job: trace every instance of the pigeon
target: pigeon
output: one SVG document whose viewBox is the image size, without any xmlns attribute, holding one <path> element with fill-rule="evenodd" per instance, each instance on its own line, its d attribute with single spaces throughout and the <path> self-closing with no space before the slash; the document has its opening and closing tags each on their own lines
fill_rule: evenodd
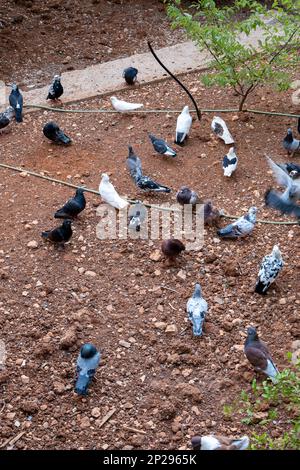
<svg viewBox="0 0 300 470">
<path fill-rule="evenodd" d="M 287 163 L 276 163 L 277 167 L 278 166 L 288 174 L 292 179 L 296 179 L 300 177 L 300 166 L 295 164 L 296 163 L 289 162 Z"/>
<path fill-rule="evenodd" d="M 247 215 L 242 216 L 236 221 L 217 231 L 217 234 L 222 238 L 228 238 L 235 239 L 244 237 L 251 233 L 255 225 L 256 219 L 257 208 L 252 206 L 249 210 Z"/>
<path fill-rule="evenodd" d="M 67 219 L 76 218 L 78 214 L 84 210 L 86 205 L 86 201 L 84 195 L 84 189 L 79 187 L 76 191 L 75 196 L 69 199 L 61 209 L 57 210 L 54 216 L 56 218 L 60 218 Z"/>
<path fill-rule="evenodd" d="M 255 327 L 250 326 L 247 331 L 247 336 L 244 347 L 244 352 L 248 360 L 256 370 L 262 372 L 268 376 L 275 383 L 277 382 L 276 377 L 279 372 L 272 359 L 266 346 L 259 338 Z"/>
<path fill-rule="evenodd" d="M 99 365 L 101 357 L 100 353 L 93 344 L 87 343 L 81 347 L 80 352 L 77 359 L 77 377 L 75 387 L 75 392 L 79 395 L 85 396 L 88 392 L 88 388 L 95 374 L 96 370 Z"/>
<path fill-rule="evenodd" d="M 68 145 L 73 141 L 59 128 L 59 127 L 56 123 L 51 121 L 51 122 L 46 123 L 43 129 L 43 132 L 45 136 L 46 137 L 50 140 L 57 144 Z"/>
<path fill-rule="evenodd" d="M 145 191 L 161 192 L 170 193 L 171 189 L 156 182 L 147 176 L 143 175 L 142 170 L 141 161 L 139 157 L 135 155 L 132 146 L 128 146 L 129 151 L 129 155 L 127 159 L 127 167 L 129 170 L 130 174 L 136 185 L 140 190 Z"/>
<path fill-rule="evenodd" d="M 278 184 L 286 188 L 282 195 L 282 199 L 288 202 L 291 200 L 295 201 L 300 198 L 300 180 L 292 179 L 282 168 L 272 161 L 271 157 L 266 157 L 269 164 L 273 172 L 273 176 L 274 176 Z"/>
<path fill-rule="evenodd" d="M 141 203 L 137 203 L 132 206 L 131 205 L 128 212 L 129 222 L 129 226 L 128 224 L 129 229 L 133 230 L 137 232 L 140 232 L 142 221 L 143 223 L 147 216 L 147 210 L 145 206 Z"/>
<path fill-rule="evenodd" d="M 169 239 L 163 241 L 161 247 L 162 252 L 169 261 L 174 262 L 176 258 L 181 252 L 185 250 L 185 246 L 180 240 L 176 239 Z"/>
<path fill-rule="evenodd" d="M 49 88 L 48 94 L 46 99 L 55 100 L 57 100 L 63 93 L 63 87 L 61 84 L 61 78 L 59 75 L 55 75 L 53 79 L 53 81 Z"/>
<path fill-rule="evenodd" d="M 192 297 L 188 300 L 186 308 L 188 315 L 188 319 L 192 322 L 193 328 L 193 332 L 194 336 L 202 336 L 202 331 L 203 325 L 207 311 L 208 307 L 207 302 L 203 298 L 201 294 L 201 289 L 200 284 L 197 283 Z"/>
<path fill-rule="evenodd" d="M 225 122 L 222 118 L 215 116 L 214 115 L 213 121 L 212 119 L 211 127 L 214 133 L 226 143 L 224 144 L 230 144 L 234 143 L 234 140 L 229 131 Z"/>
<path fill-rule="evenodd" d="M 177 121 L 176 130 L 175 143 L 179 145 L 183 144 L 188 137 L 189 132 L 191 128 L 192 122 L 192 117 L 189 112 L 189 107 L 185 105 L 180 115 L 178 116 Z"/>
<path fill-rule="evenodd" d="M 220 211 L 219 210 L 214 208 L 211 201 L 207 200 L 208 201 L 204 201 L 204 224 L 207 225 L 213 225 L 213 224 L 217 225 L 222 215 Z"/>
<path fill-rule="evenodd" d="M 236 170 L 238 162 L 238 159 L 235 152 L 235 148 L 231 147 L 229 150 L 228 154 L 224 156 L 222 165 L 223 167 L 224 172 L 224 176 L 226 176 L 230 177 L 235 170 Z"/>
<path fill-rule="evenodd" d="M 194 191 L 185 186 L 182 186 L 176 195 L 177 202 L 182 206 L 192 204 L 190 205 L 195 205 L 200 203 L 201 202 L 199 198 L 197 193 Z"/>
<path fill-rule="evenodd" d="M 132 67 L 127 67 L 129 68 L 124 69 L 123 74 L 124 75 L 122 75 L 128 85 L 134 85 L 137 79 L 138 70 L 136 68 Z"/>
<path fill-rule="evenodd" d="M 71 237 L 73 232 L 72 231 L 71 225 L 72 221 L 67 219 L 68 220 L 64 220 L 62 225 L 51 230 L 46 231 L 42 232 L 41 236 L 47 240 L 54 243 L 59 245 L 63 245 L 70 240 Z"/>
<path fill-rule="evenodd" d="M 116 111 L 121 112 L 126 112 L 135 110 L 143 107 L 143 104 L 137 103 L 131 103 L 121 100 L 120 100 L 115 96 L 113 96 L 110 98 L 112 105 Z"/>
<path fill-rule="evenodd" d="M 9 96 L 9 102 L 10 106 L 14 109 L 15 113 L 15 118 L 17 122 L 22 122 L 23 120 L 22 114 L 23 106 L 23 97 L 18 87 L 14 82 L 12 85 L 12 90 Z"/>
<path fill-rule="evenodd" d="M 8 106 L 4 112 L 0 113 L 0 131 L 5 128 L 9 125 L 12 119 L 15 114 L 14 108 L 12 106 Z"/>
<path fill-rule="evenodd" d="M 292 129 L 289 128 L 287 132 L 287 134 L 285 138 L 283 139 L 282 144 L 285 150 L 287 150 L 289 155 L 293 156 L 296 152 L 300 151 L 300 141 L 298 140 L 293 137 Z"/>
<path fill-rule="evenodd" d="M 160 154 L 169 156 L 176 157 L 177 153 L 173 149 L 168 146 L 166 142 L 162 139 L 156 137 L 152 134 L 150 133 L 148 134 L 153 146 L 155 151 Z"/>
<path fill-rule="evenodd" d="M 265 295 L 270 286 L 274 281 L 283 267 L 284 264 L 281 255 L 278 245 L 274 245 L 273 249 L 271 254 L 265 256 L 262 261 L 258 275 L 258 278 L 255 289 L 255 292 L 262 295 Z"/>
<path fill-rule="evenodd" d="M 231 439 L 224 436 L 206 435 L 208 436 L 195 436 L 191 439 L 191 443 L 194 450 L 246 450 L 249 445 L 249 440 L 248 436 L 244 436 L 239 439 Z"/>
<path fill-rule="evenodd" d="M 102 176 L 99 187 L 99 193 L 102 198 L 104 201 L 117 209 L 123 209 L 129 204 L 126 200 L 121 198 L 110 181 L 109 176 L 105 173 L 103 173 Z"/>
<path fill-rule="evenodd" d="M 269 207 L 271 207 L 279 211 L 283 214 L 291 215 L 299 219 L 300 217 L 300 206 L 296 204 L 291 200 L 286 200 L 281 193 L 277 193 L 279 192 L 272 190 L 274 189 L 270 189 L 266 191 L 265 196 L 265 204 Z"/>
</svg>

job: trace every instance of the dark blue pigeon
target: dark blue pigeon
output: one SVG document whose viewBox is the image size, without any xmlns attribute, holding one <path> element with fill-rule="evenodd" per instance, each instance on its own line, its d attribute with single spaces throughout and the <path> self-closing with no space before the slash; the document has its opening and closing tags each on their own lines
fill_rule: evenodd
<svg viewBox="0 0 300 470">
<path fill-rule="evenodd" d="M 85 343 L 81 348 L 79 355 L 77 359 L 77 375 L 75 387 L 75 392 L 80 395 L 87 395 L 89 386 L 95 374 L 97 368 L 100 362 L 101 356 L 94 345 L 89 343 Z"/>
<path fill-rule="evenodd" d="M 10 106 L 14 109 L 15 113 L 15 118 L 17 122 L 22 122 L 23 120 L 22 114 L 23 106 L 23 97 L 18 87 L 14 82 L 12 85 L 12 90 L 9 97 L 9 102 Z"/>
<path fill-rule="evenodd" d="M 62 208 L 57 211 L 56 212 L 54 216 L 56 218 L 64 218 L 62 219 L 76 218 L 78 214 L 84 210 L 86 205 L 86 201 L 84 195 L 84 189 L 79 187 L 76 191 L 76 192 L 74 197 L 69 199 Z"/>
<path fill-rule="evenodd" d="M 63 93 L 63 87 L 61 84 L 61 78 L 59 75 L 55 75 L 53 79 L 53 81 L 49 88 L 48 95 L 46 99 L 57 100 Z"/>
<path fill-rule="evenodd" d="M 148 134 L 153 146 L 155 151 L 160 154 L 169 156 L 176 157 L 176 151 L 175 151 L 170 147 L 167 144 L 164 140 L 156 137 L 152 134 L 150 133 Z"/>
<path fill-rule="evenodd" d="M 43 131 L 44 135 L 50 140 L 57 144 L 68 145 L 73 141 L 65 134 L 64 133 L 55 122 L 49 122 L 44 126 Z"/>
<path fill-rule="evenodd" d="M 138 70 L 136 68 L 132 67 L 127 67 L 129 68 L 124 69 L 123 74 L 124 75 L 122 75 L 128 85 L 133 85 L 137 79 Z"/>
</svg>

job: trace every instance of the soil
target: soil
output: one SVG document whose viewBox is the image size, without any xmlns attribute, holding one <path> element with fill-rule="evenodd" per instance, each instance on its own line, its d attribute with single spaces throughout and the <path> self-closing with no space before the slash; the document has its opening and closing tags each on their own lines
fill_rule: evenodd
<svg viewBox="0 0 300 470">
<path fill-rule="evenodd" d="M 21 449 L 190 449 L 190 437 L 196 434 L 214 433 L 237 436 L 263 430 L 279 434 L 286 430 L 285 421 L 251 428 L 241 423 L 241 415 L 225 416 L 223 406 L 239 399 L 242 390 L 249 391 L 254 377 L 261 381 L 243 355 L 246 327 L 256 324 L 280 371 L 289 364 L 286 355 L 300 334 L 299 313 L 299 227 L 258 224 L 248 239 L 226 242 L 218 239 L 215 226 L 205 228 L 205 242 L 202 250 L 182 252 L 177 266 L 169 266 L 161 259 L 153 261 L 153 252 L 160 249 L 161 240 L 99 240 L 96 236 L 96 227 L 100 219 L 96 212 L 101 197 L 86 193 L 87 207 L 73 224 L 74 236 L 63 250 L 56 249 L 41 239 L 40 232 L 60 224 L 52 215 L 74 192 L 70 188 L 1 168 L 1 188 L 0 313 L 0 339 L 5 341 L 7 352 L 6 368 L 0 375 L 1 405 L 0 445 L 24 431 L 12 448 Z M 146 132 L 150 131 L 173 143 L 177 114 L 58 114 L 46 111 L 26 114 L 22 124 L 12 123 L 10 132 L 1 135 L 2 161 L 97 190 L 101 173 L 106 171 L 120 194 L 157 204 L 173 202 L 180 186 L 187 185 L 231 215 L 240 215 L 253 205 L 258 206 L 258 219 L 289 220 L 264 207 L 263 195 L 266 189 L 275 185 L 263 154 L 285 162 L 289 160 L 280 143 L 288 127 L 295 127 L 295 119 L 252 114 L 222 114 L 235 138 L 239 162 L 237 172 L 230 178 L 223 177 L 221 162 L 228 148 L 210 132 L 212 114 L 204 113 L 201 123 L 194 120 L 189 140 L 183 148 L 173 145 L 179 152 L 175 160 L 154 154 Z M 134 102 L 143 102 L 146 108 L 182 108 L 189 101 L 176 84 L 168 80 L 154 85 L 136 86 L 119 94 L 120 98 Z M 86 398 L 78 397 L 74 391 L 75 365 L 80 346 L 85 342 L 93 342 L 102 352 L 102 361 Z M 141 159 L 144 172 L 173 189 L 169 195 L 143 195 L 135 188 L 126 168 L 127 146 L 129 142 Z M 280 245 L 285 263 L 284 269 L 265 298 L 253 293 L 260 262 L 276 243 Z M 203 108 L 231 108 L 236 106 L 236 98 L 230 90 L 203 89 L 196 74 L 188 74 L 182 78 Z M 184 308 L 196 282 L 200 283 L 209 307 L 203 336 L 195 339 Z M 249 100 L 248 107 L 293 112 L 289 93 L 278 94 L 262 87 Z M 73 140 L 71 147 L 61 148 L 43 139 L 42 126 L 53 118 Z M 92 109 L 103 107 L 111 109 L 109 97 L 77 103 L 75 108 Z M 114 407 L 116 413 L 101 427 L 101 420 Z M 31 241 L 37 242 L 37 248 L 27 247 Z"/>
<path fill-rule="evenodd" d="M 24 89 L 44 85 L 51 82 L 54 74 L 76 69 L 81 69 L 90 65 L 149 51 L 147 44 L 148 39 L 155 49 L 185 41 L 186 37 L 180 30 L 172 31 L 162 3 L 157 0 L 46 0 L 42 2 L 35 0 L 2 0 L 0 7 L 0 78 L 6 82 L 16 81 Z"/>
</svg>

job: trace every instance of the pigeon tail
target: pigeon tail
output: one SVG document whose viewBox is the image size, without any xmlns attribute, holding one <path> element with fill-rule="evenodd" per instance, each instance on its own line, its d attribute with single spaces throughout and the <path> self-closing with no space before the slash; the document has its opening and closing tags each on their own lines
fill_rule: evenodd
<svg viewBox="0 0 300 470">
<path fill-rule="evenodd" d="M 75 392 L 80 395 L 84 396 L 87 395 L 88 391 L 88 387 L 90 383 L 91 379 L 91 378 L 85 375 L 83 375 L 79 374 L 75 386 Z"/>
<path fill-rule="evenodd" d="M 232 230 L 233 228 L 232 224 L 229 225 L 223 228 L 218 230 L 217 233 L 220 236 L 228 236 L 232 234 Z"/>
<path fill-rule="evenodd" d="M 174 142 L 179 145 L 184 143 L 184 139 L 185 140 L 187 136 L 186 133 L 178 132 L 176 132 L 176 137 Z"/>
<path fill-rule="evenodd" d="M 235 440 L 232 442 L 232 446 L 233 446 L 238 450 L 246 450 L 248 448 L 249 444 L 249 440 L 248 436 L 244 436 L 240 439 Z"/>
<path fill-rule="evenodd" d="M 268 287 L 268 286 L 263 283 L 259 280 L 256 285 L 255 288 L 255 293 L 257 293 L 261 295 L 266 295 L 266 294 Z"/>
<path fill-rule="evenodd" d="M 21 122 L 23 121 L 22 112 L 21 108 L 16 108 L 15 111 L 15 118 L 17 122 Z"/>
<path fill-rule="evenodd" d="M 76 215 L 72 215 L 69 213 L 64 212 L 63 209 L 60 209 L 56 211 L 54 215 L 54 218 L 61 219 L 68 219 L 76 217 Z"/>
</svg>

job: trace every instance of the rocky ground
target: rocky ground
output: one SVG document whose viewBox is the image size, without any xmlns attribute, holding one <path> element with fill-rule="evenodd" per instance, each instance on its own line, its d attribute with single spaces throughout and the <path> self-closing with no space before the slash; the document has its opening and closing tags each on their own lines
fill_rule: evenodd
<svg viewBox="0 0 300 470">
<path fill-rule="evenodd" d="M 54 74 L 85 67 L 91 65 L 148 51 L 147 40 L 156 48 L 173 45 L 181 41 L 186 40 L 182 32 L 170 30 L 170 23 L 165 13 L 165 6 L 158 0 L 47 0 L 41 2 L 37 0 L 2 0 L 0 6 L 0 78 L 8 83 L 14 80 L 23 88 L 46 84 L 51 80 Z"/>
<path fill-rule="evenodd" d="M 241 390 L 249 390 L 255 374 L 243 354 L 245 331 L 250 324 L 258 326 L 262 338 L 266 341 L 279 369 L 288 366 L 286 354 L 300 335 L 299 310 L 299 226 L 257 224 L 253 234 L 243 241 L 220 241 L 213 226 L 205 229 L 205 242 L 202 250 L 184 252 L 177 267 L 168 267 L 157 254 L 161 240 L 97 240 L 96 227 L 99 221 L 96 211 L 101 198 L 87 193 L 87 208 L 73 225 L 74 235 L 64 250 L 56 250 L 40 238 L 41 231 L 56 226 L 53 214 L 74 192 L 71 188 L 1 168 L 0 188 L 1 192 L 0 309 L 0 339 L 5 341 L 7 352 L 6 368 L 0 374 L 1 447 L 24 449 L 188 449 L 191 436 L 213 432 L 236 435 L 267 429 L 274 438 L 287 429 L 284 420 L 267 426 L 249 428 L 240 422 L 240 417 L 224 415 L 224 405 L 238 400 Z M 176 190 L 185 184 L 198 191 L 203 198 L 211 198 L 217 207 L 232 215 L 241 215 L 252 205 L 258 206 L 258 219 L 289 220 L 265 208 L 263 198 L 265 190 L 275 185 L 263 154 L 268 154 L 276 160 L 289 161 L 280 144 L 288 126 L 296 128 L 294 119 L 248 114 L 223 114 L 236 141 L 239 165 L 235 175 L 227 179 L 222 174 L 221 161 L 228 148 L 211 133 L 210 125 L 213 114 L 204 113 L 201 123 L 194 121 L 190 139 L 185 147 L 178 148 L 178 158 L 170 159 L 154 154 L 146 132 L 151 131 L 173 143 L 177 114 L 57 114 L 46 111 L 26 114 L 22 124 L 13 124 L 9 133 L 1 135 L 2 162 L 91 188 L 97 189 L 101 173 L 107 171 L 120 194 L 157 204 L 175 202 Z M 188 100 L 175 83 L 168 81 L 154 85 L 138 86 L 125 91 L 119 96 L 129 101 L 143 102 L 146 109 L 182 108 Z M 74 393 L 75 364 L 80 346 L 87 341 L 94 343 L 102 352 L 102 362 L 88 396 L 82 399 Z M 145 172 L 173 189 L 171 195 L 145 196 L 137 191 L 128 174 L 125 164 L 129 142 L 141 158 Z M 253 294 L 259 264 L 275 243 L 279 243 L 285 263 L 284 269 L 266 297 Z M 230 90 L 203 89 L 195 73 L 182 78 L 203 108 L 223 108 L 236 106 L 236 98 Z M 193 290 L 195 282 L 199 282 L 209 306 L 204 335 L 194 339 L 185 312 L 186 302 Z M 290 103 L 290 93 L 277 94 L 268 89 L 261 89 L 248 101 L 251 108 L 295 112 Z M 73 140 L 73 145 L 67 148 L 57 147 L 44 139 L 41 126 L 54 118 Z M 111 108 L 108 97 L 75 104 L 81 109 Z M 102 424 L 108 412 L 114 412 L 108 421 Z"/>
</svg>

